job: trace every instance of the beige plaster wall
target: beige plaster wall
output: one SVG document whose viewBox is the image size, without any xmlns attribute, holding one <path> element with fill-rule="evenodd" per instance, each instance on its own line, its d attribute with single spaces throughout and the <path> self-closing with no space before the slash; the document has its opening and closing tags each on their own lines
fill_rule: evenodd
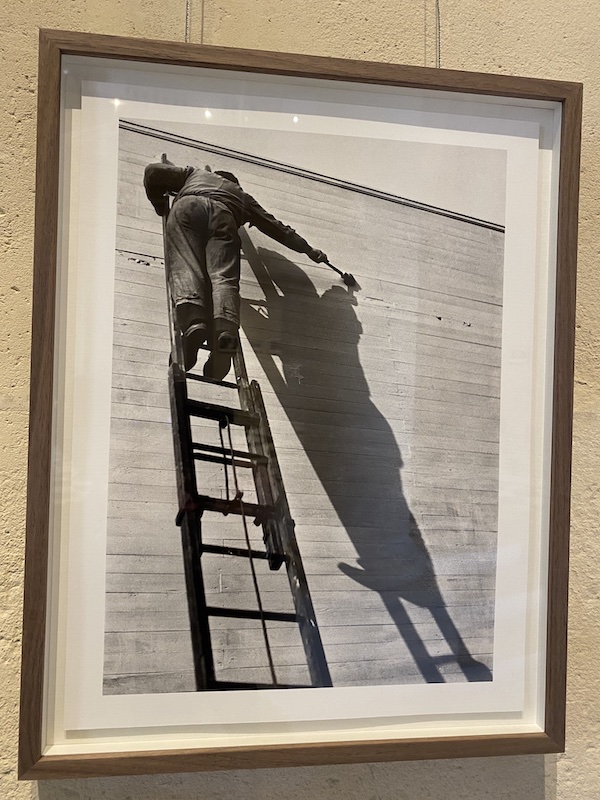
<svg viewBox="0 0 600 800">
<path fill-rule="evenodd" d="M 167 800 L 237 798 L 395 799 L 590 800 L 600 797 L 600 706 L 597 671 L 600 649 L 596 622 L 600 613 L 597 571 L 599 542 L 595 529 L 600 497 L 600 358 L 597 353 L 600 278 L 595 271 L 600 239 L 597 222 L 600 211 L 600 150 L 598 146 L 600 119 L 600 69 L 597 56 L 600 27 L 598 4 L 593 0 L 494 0 L 441 0 L 442 65 L 451 68 L 520 74 L 582 81 L 586 84 L 582 185 L 574 474 L 567 753 L 557 757 L 529 757 L 174 776 L 17 784 L 15 774 L 26 462 L 37 60 L 37 28 L 41 26 L 155 38 L 184 39 L 185 0 L 13 0 L 3 6 L 4 34 L 1 41 L 0 212 L 2 267 L 0 275 L 0 399 L 3 422 L 0 443 L 2 526 L 0 609 L 1 712 L 0 797 L 51 800 Z M 207 43 L 430 65 L 435 65 L 434 0 L 302 0 L 191 0 L 190 39 Z"/>
</svg>

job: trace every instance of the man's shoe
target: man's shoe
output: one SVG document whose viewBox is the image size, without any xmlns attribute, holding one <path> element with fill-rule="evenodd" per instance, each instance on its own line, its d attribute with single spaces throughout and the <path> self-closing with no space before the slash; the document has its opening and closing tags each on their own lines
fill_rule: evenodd
<svg viewBox="0 0 600 800">
<path fill-rule="evenodd" d="M 216 350 L 223 353 L 228 353 L 232 354 L 236 352 L 238 348 L 239 342 L 237 331 L 222 331 L 217 335 Z"/>
<path fill-rule="evenodd" d="M 239 326 L 234 322 L 228 319 L 218 317 L 214 319 L 215 342 L 212 349 L 221 352 L 234 354 L 238 349 L 239 345 L 239 334 L 238 330 Z"/>
<path fill-rule="evenodd" d="M 198 351 L 207 339 L 208 335 L 208 329 L 205 323 L 197 323 L 189 326 L 185 331 L 183 336 L 184 367 L 186 372 L 192 369 L 196 363 Z"/>
</svg>

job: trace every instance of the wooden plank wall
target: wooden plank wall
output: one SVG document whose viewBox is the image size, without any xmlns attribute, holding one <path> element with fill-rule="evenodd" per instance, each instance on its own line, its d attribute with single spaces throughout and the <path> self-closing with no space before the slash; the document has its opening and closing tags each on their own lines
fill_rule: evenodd
<svg viewBox="0 0 600 800">
<path fill-rule="evenodd" d="M 106 618 L 105 693 L 194 690 L 180 543 L 174 523 L 176 508 L 166 377 L 168 342 L 160 221 L 145 198 L 141 182 L 144 166 L 166 148 L 172 161 L 231 169 L 261 204 L 328 254 L 332 262 L 355 275 L 361 288 L 350 292 L 328 269 L 282 247 L 253 229 L 244 238 L 242 277 L 244 346 L 249 374 L 258 380 L 263 392 L 334 686 L 491 679 L 497 518 L 499 392 L 503 235 L 497 231 L 249 164 L 122 131 L 120 165 Z M 271 681 L 258 624 L 220 619 L 212 626 L 218 675 L 222 680 Z M 210 556 L 204 565 L 210 605 L 255 607 L 247 565 L 235 558 Z M 293 624 L 270 624 L 271 643 L 279 682 L 308 683 L 304 654 Z M 259 577 L 265 609 L 290 610 L 285 574 L 269 573 L 263 564 Z M 207 540 L 244 545 L 239 520 L 206 517 L 203 533 Z M 222 475 L 213 469 L 199 473 L 201 491 L 223 492 Z M 195 434 L 216 444 L 216 430 L 206 425 Z"/>
</svg>

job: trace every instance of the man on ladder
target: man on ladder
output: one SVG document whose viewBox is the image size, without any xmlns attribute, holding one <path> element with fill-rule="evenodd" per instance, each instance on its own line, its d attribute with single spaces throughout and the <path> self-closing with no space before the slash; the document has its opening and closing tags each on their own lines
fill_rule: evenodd
<svg viewBox="0 0 600 800">
<path fill-rule="evenodd" d="M 232 356 L 238 348 L 240 259 L 240 239 L 237 230 L 246 223 L 253 225 L 268 236 L 297 252 L 304 253 L 316 263 L 329 263 L 326 254 L 314 248 L 290 227 L 273 217 L 250 195 L 243 191 L 236 177 L 229 172 L 178 166 L 166 161 L 146 166 L 144 177 L 146 194 L 159 215 L 164 216 L 168 211 L 168 194 L 176 194 L 166 225 L 166 260 L 169 267 L 169 284 L 176 310 L 176 322 L 182 333 L 185 369 L 190 370 L 196 364 L 198 349 L 208 340 L 212 352 L 204 367 L 204 376 L 221 381 L 229 372 Z"/>
</svg>

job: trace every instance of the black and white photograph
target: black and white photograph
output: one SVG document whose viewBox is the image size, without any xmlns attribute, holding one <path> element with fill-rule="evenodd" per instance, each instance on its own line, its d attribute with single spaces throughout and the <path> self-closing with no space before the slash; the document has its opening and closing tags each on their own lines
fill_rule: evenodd
<svg viewBox="0 0 600 800">
<path fill-rule="evenodd" d="M 507 153 L 504 149 L 304 131 L 302 118 L 294 115 L 292 131 L 219 124 L 218 112 L 202 108 L 197 124 L 119 118 L 118 167 L 107 521 L 103 693 L 111 695 L 321 687 L 493 682 L 498 514 L 500 407 Z"/>
<path fill-rule="evenodd" d="M 42 29 L 40 36 L 28 476 L 19 757 L 22 778 L 100 776 L 563 752 L 565 741 L 568 549 L 581 85 L 560 81 Z"/>
<path fill-rule="evenodd" d="M 34 286 L 31 439 L 39 444 L 30 461 L 23 660 L 23 770 L 95 774 L 427 758 L 558 751 L 563 743 L 570 415 L 579 87 L 533 79 L 449 73 L 307 57 L 145 42 L 141 50 L 113 38 L 48 31 L 41 36 L 54 100 L 40 109 Z"/>
</svg>

